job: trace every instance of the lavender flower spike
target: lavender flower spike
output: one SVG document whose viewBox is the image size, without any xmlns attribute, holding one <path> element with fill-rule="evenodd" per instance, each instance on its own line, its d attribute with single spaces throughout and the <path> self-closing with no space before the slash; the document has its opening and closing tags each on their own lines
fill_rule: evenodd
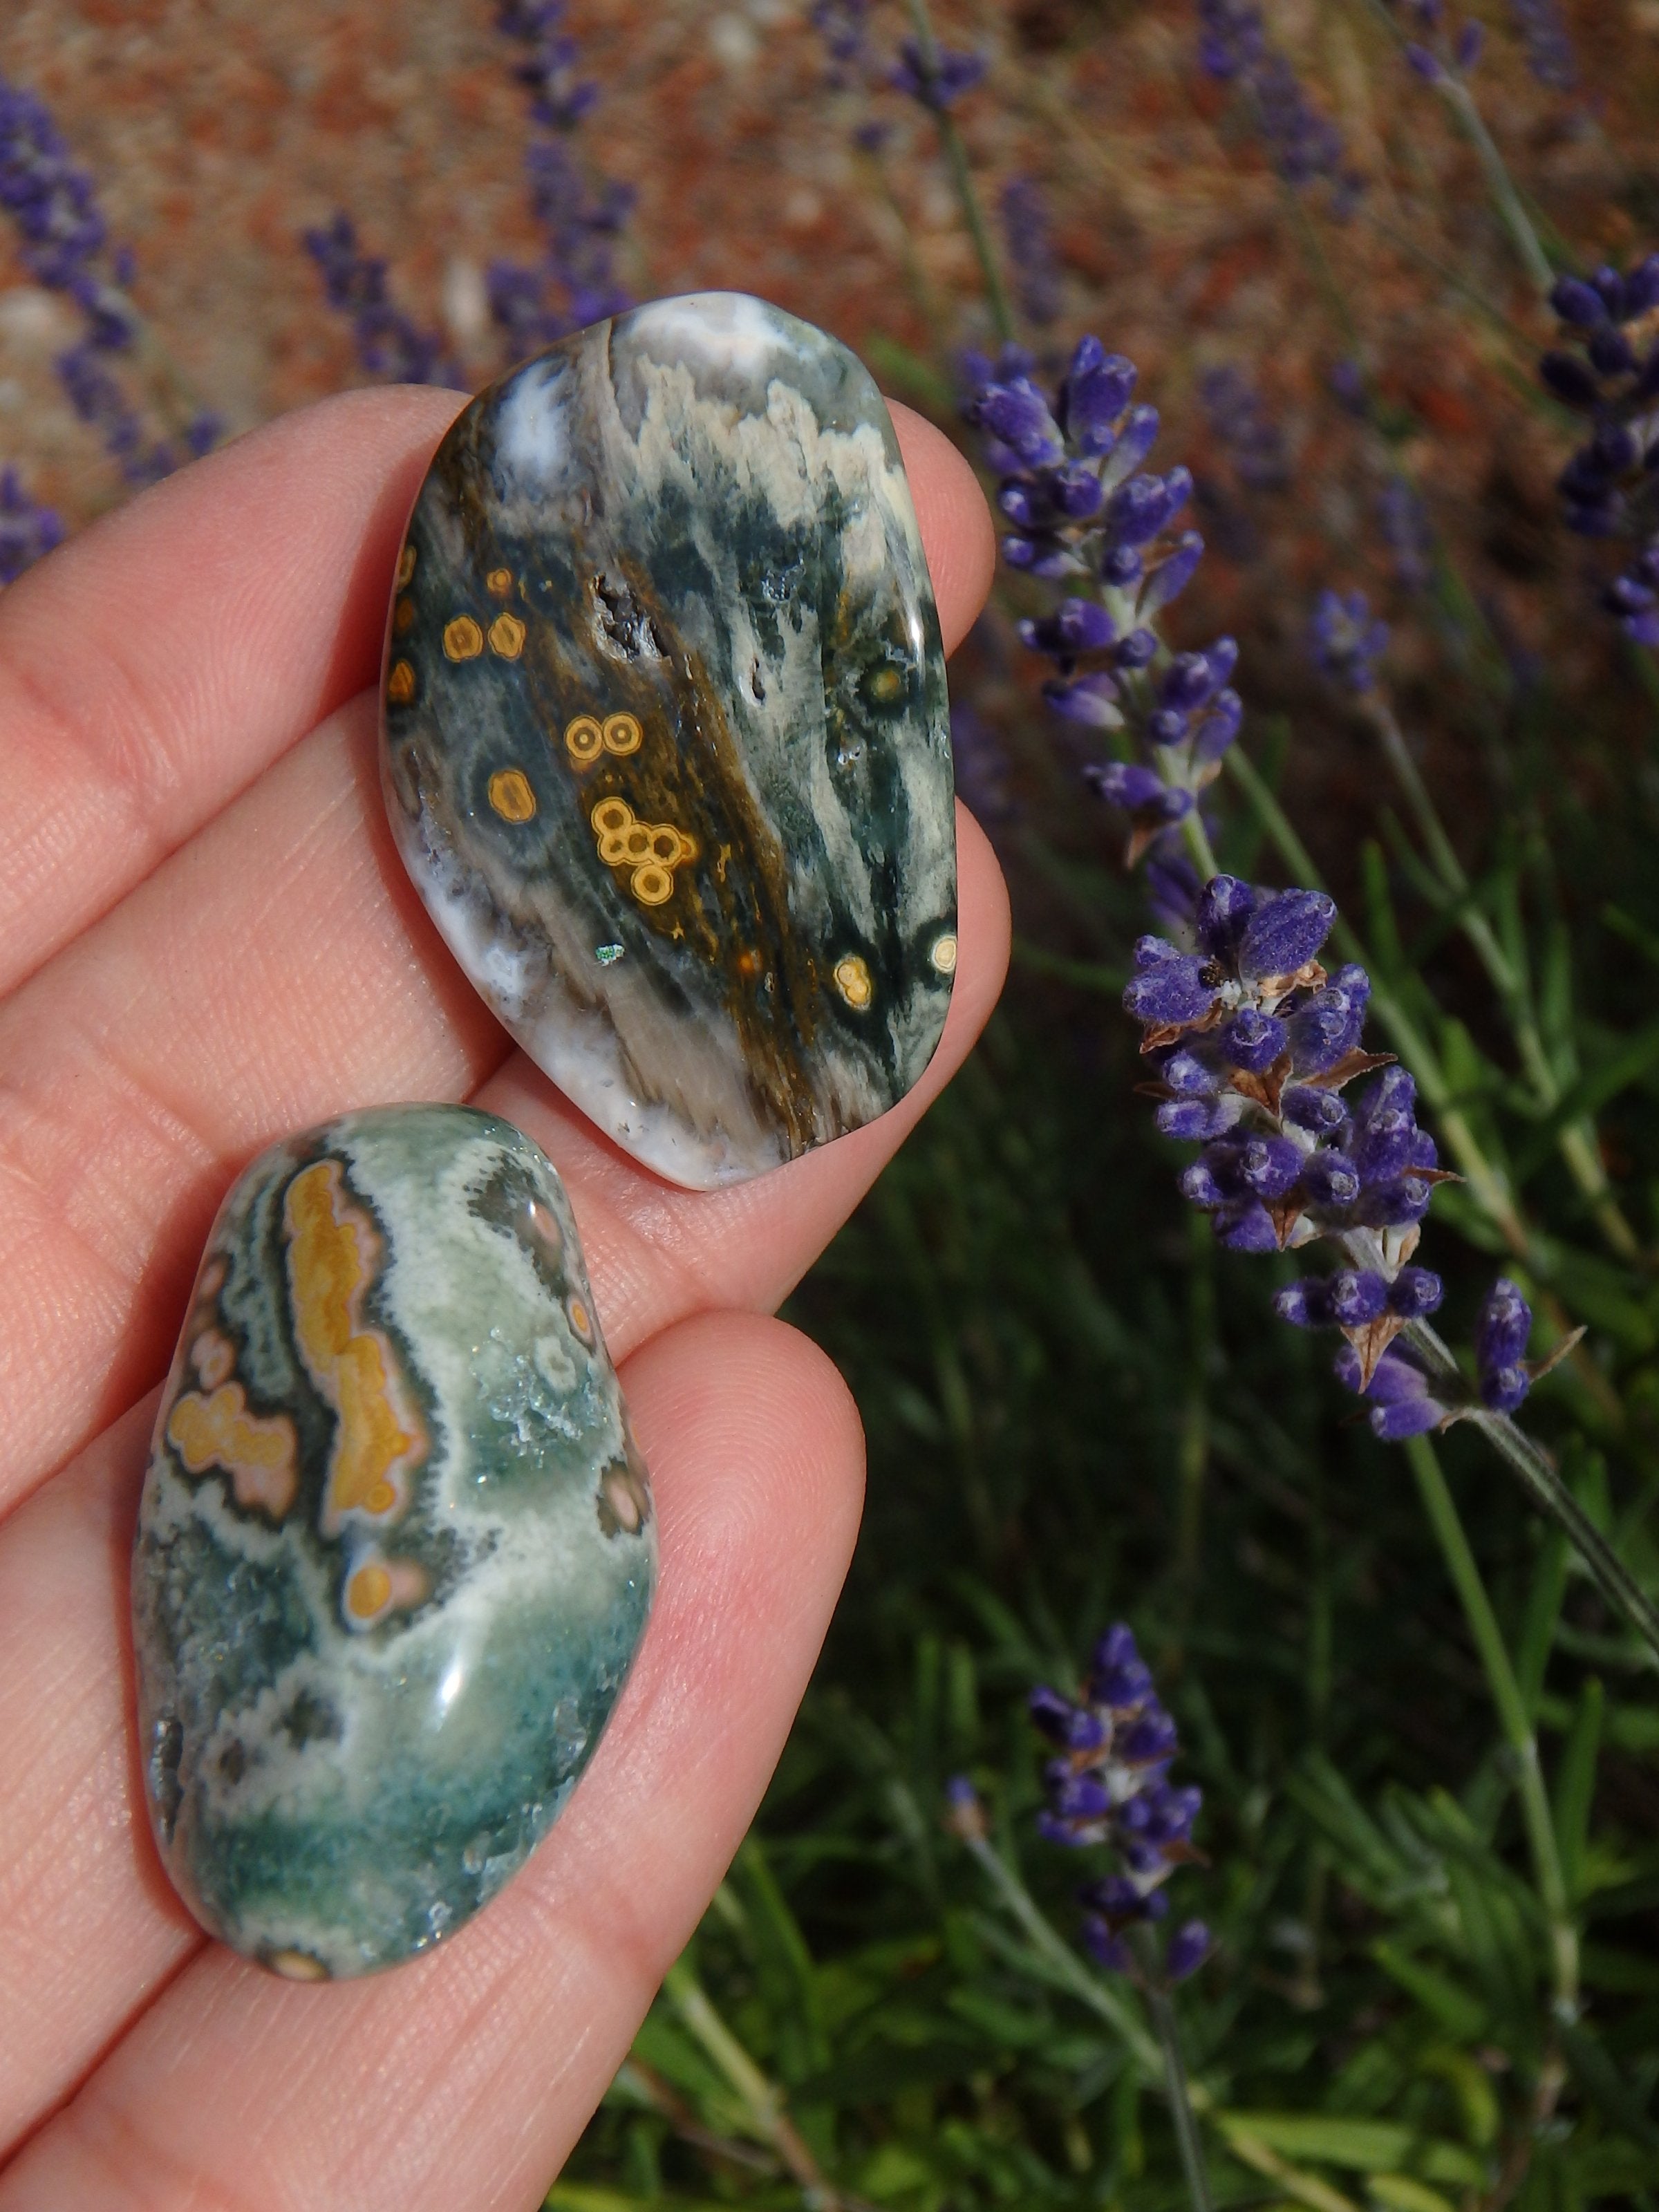
<svg viewBox="0 0 1659 2212">
<path fill-rule="evenodd" d="M 1181 526 L 1194 481 L 1184 466 L 1158 472 L 1146 466 L 1159 428 L 1156 410 L 1135 402 L 1135 366 L 1093 335 L 1081 339 L 1054 393 L 1043 391 L 1024 356 L 987 368 L 964 410 L 981 432 L 987 461 L 1001 477 L 996 503 L 1012 527 L 1002 542 L 1008 565 L 1054 586 L 1059 594 L 1049 613 L 1021 625 L 1022 641 L 1052 666 L 1043 696 L 1060 716 L 1092 732 L 1122 733 L 1114 758 L 1086 766 L 1086 780 L 1128 817 L 1130 863 L 1155 849 L 1166 857 L 1243 726 L 1243 703 L 1230 685 L 1238 652 L 1232 639 L 1218 639 L 1200 651 L 1173 653 L 1158 628 L 1164 611 L 1189 584 L 1203 551 L 1202 539 Z"/>
<path fill-rule="evenodd" d="M 1179 1747 L 1175 1723 L 1160 1700 L 1129 1628 L 1119 1622 L 1097 1644 L 1081 1698 L 1073 1701 L 1043 1686 L 1030 1693 L 1030 1717 L 1057 1753 L 1046 1765 L 1047 1806 L 1037 1823 L 1046 1838 L 1074 1849 L 1105 1844 L 1114 1853 L 1115 1868 L 1079 1893 L 1086 1911 L 1082 1940 L 1099 1964 L 1118 1971 L 1131 1964 L 1123 1932 L 1136 1922 L 1157 1922 L 1168 1911 L 1163 1887 L 1178 1867 L 1198 1857 L 1190 1840 L 1202 1793 L 1170 1784 L 1167 1771 Z M 1170 1980 L 1194 1971 L 1209 1948 L 1203 1924 L 1189 1922 L 1172 1939 L 1165 1966 Z"/>
</svg>

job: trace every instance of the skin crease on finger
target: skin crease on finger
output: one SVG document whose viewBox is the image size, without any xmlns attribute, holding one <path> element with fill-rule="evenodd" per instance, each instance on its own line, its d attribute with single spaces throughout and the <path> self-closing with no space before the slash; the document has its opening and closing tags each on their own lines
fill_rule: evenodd
<svg viewBox="0 0 1659 2212">
<path fill-rule="evenodd" d="M 279 761 L 202 836 L 191 833 L 224 798 L 198 792 L 198 817 L 168 817 L 185 848 L 0 1010 L 0 1168 L 11 1188 L 0 1239 L 40 1200 L 33 1226 L 0 1250 L 0 1300 L 47 1323 L 33 1361 L 0 1346 L 13 1498 L 160 1373 L 211 1206 L 243 1158 L 289 1127 L 372 1098 L 464 1095 L 501 1063 L 507 1047 L 438 945 L 387 849 L 373 769 L 373 701 L 360 701 Z M 27 2127 L 115 2046 L 73 2111 L 84 2115 L 132 2045 L 116 2038 L 159 2033 L 155 1995 L 198 1942 L 133 1823 L 124 1578 L 132 1488 L 148 1425 L 141 1408 L 0 1534 L 0 1760 L 25 1783 L 0 1820 L 0 1910 L 28 1897 L 14 1972 L 0 1973 L 0 2043 L 25 2075 L 1 2118 Z M 962 816 L 962 959 L 946 1041 L 918 1091 L 881 1122 L 745 1188 L 705 1198 L 661 1186 L 611 1149 L 515 1054 L 482 1094 L 547 1144 L 570 1184 L 611 1343 L 618 1356 L 709 1306 L 774 1304 L 812 1258 L 968 1048 L 994 1000 L 1006 953 L 1006 908 L 989 849 Z M 959 635 L 985 590 L 992 550 L 988 520 L 970 475 L 936 431 L 900 418 L 948 639 Z M 64 1393 L 64 1341 L 72 1332 L 86 1350 L 94 1383 L 52 1449 L 36 1437 L 32 1468 L 21 1410 L 51 1411 Z M 329 2203 L 312 2191 L 247 2200 L 216 2185 L 186 2194 L 175 2176 L 156 2203 Z M 696 1868 L 683 1936 L 725 1863 L 716 1854 Z M 390 568 L 405 490 L 366 566 Z M 552 2035 L 543 2029 L 533 2110 L 547 2111 Z M 3 1607 L 9 1575 L 14 1593 L 54 1592 L 47 1613 Z M 264 702 L 271 755 L 289 745 L 279 708 Z M 464 2095 L 433 2087 L 441 2122 L 458 2124 Z M 191 2045 L 188 2019 L 157 2060 L 168 2067 Z M 199 1063 L 194 1091 L 168 1086 L 193 1054 Z M 11 726 L 0 665 L 0 759 Z M 111 1504 L 116 1467 L 125 1470 L 125 1517 Z M 14 1641 L 3 1626 L 32 1618 L 39 1633 Z M 71 2126 L 49 2127 L 25 2170 Z M 56 1121 L 70 1122 L 56 1162 L 48 1156 Z M 294 988 L 307 961 L 325 988 Z M 61 2187 L 40 2202 L 94 2203 Z M 534 2124 L 508 2111 L 513 2142 Z M 586 2117 L 556 2100 L 561 2126 Z M 71 1195 L 84 1209 L 62 1235 Z"/>
<path fill-rule="evenodd" d="M 283 1984 L 214 1945 L 202 1948 L 0 2179 L 0 2212 L 511 2212 L 534 2205 L 609 2081 L 661 1975 L 684 1943 L 757 1803 L 817 1654 L 856 1534 L 863 1454 L 856 1413 L 834 1367 L 805 1340 L 780 1323 L 731 1314 L 702 1316 L 659 1335 L 624 1365 L 623 1381 L 659 1492 L 663 1577 L 650 1632 L 612 1726 L 554 1834 L 498 1900 L 433 1958 L 357 1984 L 325 1990 Z M 106 1476 L 131 1498 L 134 1468 Z"/>
<path fill-rule="evenodd" d="M 0 1479 L 1 1510 L 84 1445 L 157 1378 L 171 1350 L 171 1329 L 217 1199 L 238 1166 L 276 1136 L 354 1105 L 391 1099 L 465 1096 L 503 1060 L 507 1043 L 438 941 L 390 848 L 374 763 L 373 701 L 362 696 L 281 757 L 234 801 L 0 1006 L 0 1410 L 8 1446 Z M 994 549 L 988 514 L 970 471 L 939 431 L 896 410 L 948 641 L 958 639 L 987 588 Z M 969 908 L 991 916 L 1000 890 L 979 897 L 978 883 L 995 874 L 983 841 L 963 839 L 963 948 L 955 999 L 974 1004 L 986 973 L 970 974 Z M 179 558 L 170 508 L 159 554 Z M 61 1346 L 72 1334 L 79 1350 L 66 1368 Z M 382 549 L 389 569 L 401 514 Z M 1000 977 L 996 943 L 985 943 L 993 975 Z"/>
</svg>

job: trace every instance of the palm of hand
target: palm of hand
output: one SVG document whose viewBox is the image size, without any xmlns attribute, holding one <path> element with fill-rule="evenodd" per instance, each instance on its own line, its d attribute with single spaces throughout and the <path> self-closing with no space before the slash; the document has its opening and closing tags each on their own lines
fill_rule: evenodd
<svg viewBox="0 0 1659 2212">
<path fill-rule="evenodd" d="M 684 1943 L 754 1811 L 814 1661 L 855 1534 L 862 1460 L 857 1414 L 829 1361 L 769 1314 L 821 1249 L 971 1043 L 1000 987 L 1007 937 L 1000 878 L 981 836 L 960 817 L 961 959 L 946 1038 L 920 1089 L 883 1121 L 758 1182 L 708 1197 L 667 1188 L 605 1145 L 507 1042 L 445 953 L 392 852 L 377 789 L 372 684 L 397 534 L 453 395 L 406 390 L 356 395 L 286 419 L 156 489 L 30 574 L 0 602 L 0 2212 L 134 2212 L 141 2207 L 420 2212 L 533 2205 L 609 2081 L 663 1972 Z M 615 1722 L 567 1814 L 514 1885 L 448 1946 L 392 1975 L 324 1990 L 283 1984 L 205 1940 L 174 1897 L 150 1847 L 133 1746 L 127 1554 L 158 1381 L 214 1206 L 240 1164 L 273 1138 L 358 1103 L 470 1097 L 517 1121 L 552 1155 L 574 1204 L 605 1326 L 658 1492 L 664 1566 L 657 1611 Z M 972 477 L 936 431 L 900 420 L 947 641 L 961 636 L 987 587 L 992 540 Z"/>
</svg>

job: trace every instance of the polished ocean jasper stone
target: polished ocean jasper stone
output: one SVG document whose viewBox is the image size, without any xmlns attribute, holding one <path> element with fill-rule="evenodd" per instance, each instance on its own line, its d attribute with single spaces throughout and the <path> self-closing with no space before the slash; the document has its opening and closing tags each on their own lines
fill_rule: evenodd
<svg viewBox="0 0 1659 2212">
<path fill-rule="evenodd" d="M 279 1972 L 305 1979 L 356 1975 L 419 1954 L 465 1922 L 516 1870 L 557 1814 L 607 1723 L 644 1627 L 654 1577 L 655 1538 L 647 1480 L 597 1325 L 569 1207 L 547 1158 L 509 1123 L 466 1108 L 422 1104 L 356 1113 L 265 1152 L 238 1181 L 218 1214 L 158 1416 L 136 1540 L 133 1591 L 143 1765 L 154 1833 L 175 1886 L 209 1930 Z"/>
<path fill-rule="evenodd" d="M 665 301 L 591 326 L 474 399 L 444 439 L 415 506 L 398 567 L 386 663 L 383 773 L 392 827 L 409 871 L 450 946 L 490 1007 L 562 1091 L 625 1150 L 672 1181 L 702 1188 L 748 1178 L 879 1116 L 916 1083 L 940 1037 L 956 961 L 955 819 L 939 626 L 891 420 L 867 371 L 840 343 L 778 309 L 735 294 Z"/>
</svg>

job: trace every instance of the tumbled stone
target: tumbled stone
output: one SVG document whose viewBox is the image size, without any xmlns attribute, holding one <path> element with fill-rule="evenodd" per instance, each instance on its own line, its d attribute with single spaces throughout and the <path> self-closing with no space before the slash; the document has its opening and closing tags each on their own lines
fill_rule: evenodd
<svg viewBox="0 0 1659 2212">
<path fill-rule="evenodd" d="M 518 1868 L 556 1816 L 606 1724 L 643 1629 L 654 1578 L 655 1537 L 647 1479 L 599 1330 L 572 1218 L 558 1178 L 541 1150 L 506 1121 L 467 1108 L 422 1104 L 355 1113 L 266 1151 L 236 1182 L 216 1218 L 157 1418 L 136 1542 L 133 1593 L 143 1766 L 154 1832 L 173 1882 L 205 1928 L 276 1971 L 305 1979 L 356 1975 L 423 1951 L 466 1921 Z"/>
<path fill-rule="evenodd" d="M 626 1151 L 669 1179 L 698 1188 L 748 1178 L 883 1114 L 916 1083 L 940 1036 L 956 964 L 955 842 L 947 708 L 939 627 L 891 420 L 869 374 L 842 345 L 796 318 L 741 295 L 703 295 L 646 306 L 569 337 L 473 400 L 446 436 L 416 503 L 399 564 L 386 659 L 383 771 L 392 823 L 406 866 L 451 948 L 493 1011 L 564 1092 Z"/>
</svg>

